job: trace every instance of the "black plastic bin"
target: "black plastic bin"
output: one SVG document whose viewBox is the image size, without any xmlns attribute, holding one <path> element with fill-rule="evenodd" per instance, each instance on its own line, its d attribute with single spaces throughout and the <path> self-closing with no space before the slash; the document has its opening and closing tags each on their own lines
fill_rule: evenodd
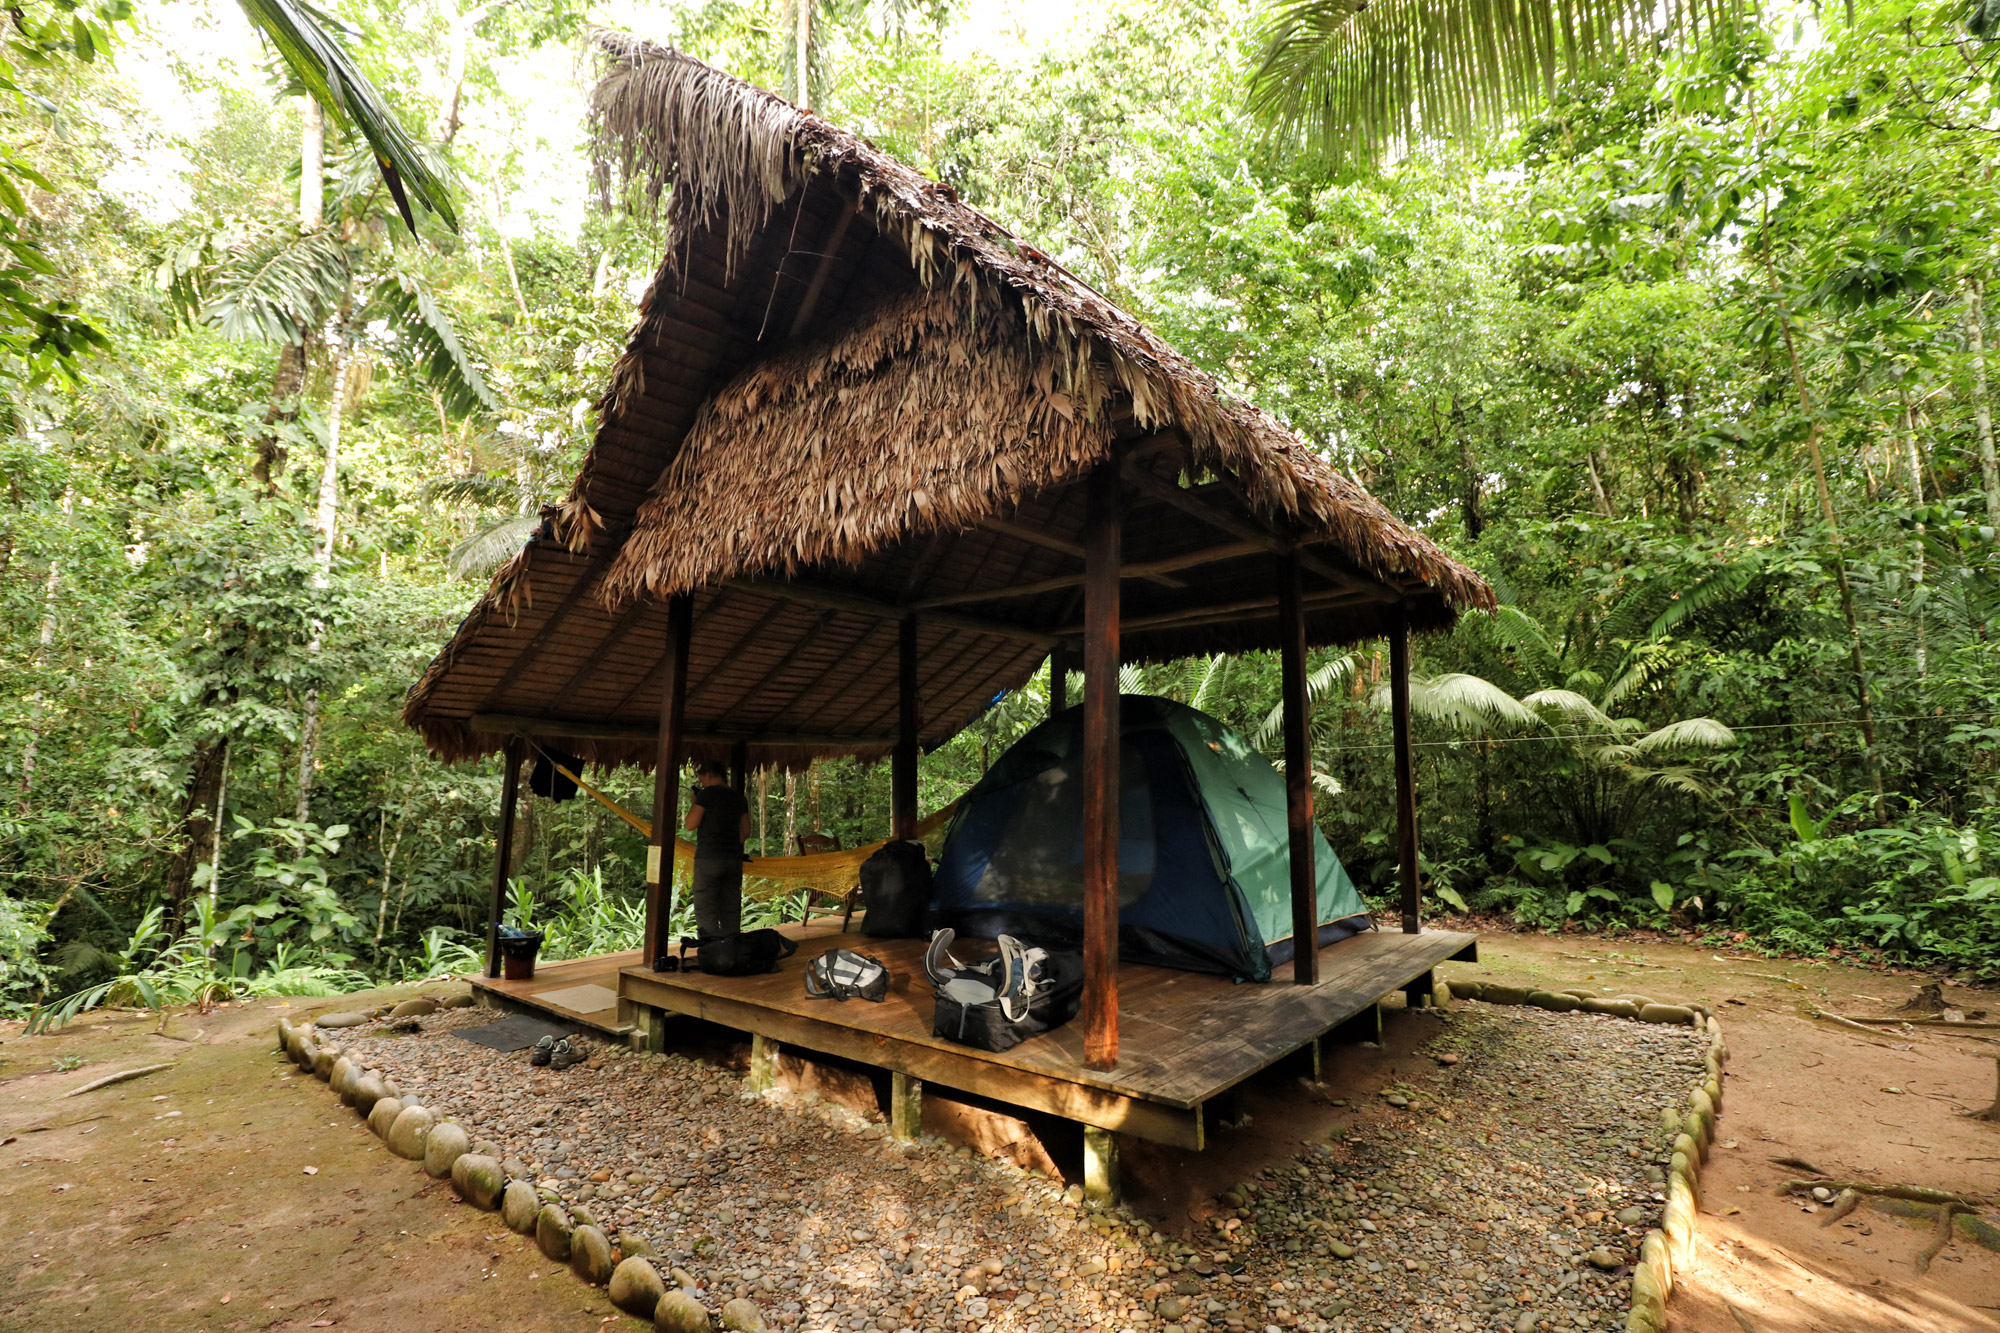
<svg viewBox="0 0 2000 1333">
<path fill-rule="evenodd" d="M 498 928 L 498 943 L 502 958 L 504 979 L 512 981 L 528 980 L 533 978 L 537 955 L 544 938 L 543 932 L 526 930 L 501 924 Z"/>
</svg>

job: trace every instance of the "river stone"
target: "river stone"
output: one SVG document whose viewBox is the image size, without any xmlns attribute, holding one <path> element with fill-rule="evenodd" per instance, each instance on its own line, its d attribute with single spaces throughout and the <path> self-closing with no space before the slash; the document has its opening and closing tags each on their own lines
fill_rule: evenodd
<svg viewBox="0 0 2000 1333">
<path fill-rule="evenodd" d="M 414 1017 L 431 1015 L 437 1011 L 438 1005 L 436 1001 L 428 997 L 416 997 L 397 1004 L 390 1011 L 389 1017 Z"/>
<path fill-rule="evenodd" d="M 571 1251 L 571 1238 L 574 1226 L 570 1216 L 557 1204 L 545 1204 L 538 1213 L 535 1234 L 536 1242 L 542 1253 L 553 1262 L 568 1263 Z"/>
<path fill-rule="evenodd" d="M 627 1257 L 651 1258 L 657 1256 L 657 1251 L 651 1242 L 637 1233 L 622 1234 L 619 1241 L 620 1251 Z"/>
<path fill-rule="evenodd" d="M 1601 1271 L 1610 1271 L 1622 1265 L 1624 1261 L 1620 1254 L 1608 1247 L 1600 1246 L 1589 1251 L 1585 1257 L 1588 1263 Z"/>
<path fill-rule="evenodd" d="M 309 1073 L 317 1073 L 317 1064 L 321 1050 L 310 1036 L 302 1035 L 295 1039 L 294 1063 L 303 1071 Z M 327 1058 L 327 1066 L 330 1070 L 331 1057 Z"/>
<path fill-rule="evenodd" d="M 533 1235 L 541 1201 L 533 1186 L 526 1181 L 514 1180 L 505 1185 L 501 1201 L 502 1219 L 509 1229 L 520 1235 Z"/>
<path fill-rule="evenodd" d="M 1637 1019 L 1639 1012 L 1637 1006 L 1626 1000 L 1597 997 L 1587 997 L 1582 1000 L 1582 1008 L 1589 1012 L 1610 1015 L 1628 1019 Z"/>
<path fill-rule="evenodd" d="M 387 1135 L 397 1115 L 404 1109 L 403 1104 L 399 1099 L 391 1096 L 384 1096 L 376 1101 L 369 1113 L 367 1122 L 370 1130 L 377 1138 L 386 1140 Z"/>
<path fill-rule="evenodd" d="M 386 1096 L 402 1100 L 404 1095 L 394 1080 L 384 1076 L 383 1082 Z"/>
<path fill-rule="evenodd" d="M 675 1289 L 667 1292 L 657 1301 L 653 1316 L 655 1333 L 709 1333 L 710 1327 L 707 1312 L 695 1298 L 684 1290 Z"/>
<path fill-rule="evenodd" d="M 1633 1205 L 1619 1210 L 1615 1215 L 1616 1219 L 1621 1225 L 1628 1226 L 1638 1225 L 1646 1220 L 1646 1209 L 1641 1206 Z"/>
<path fill-rule="evenodd" d="M 665 1285 L 657 1271 L 646 1258 L 634 1256 L 624 1259 L 613 1272 L 609 1283 L 608 1298 L 617 1309 L 641 1319 L 651 1320 L 659 1301 L 665 1294 Z"/>
<path fill-rule="evenodd" d="M 483 1210 L 492 1211 L 499 1208 L 507 1181 L 497 1159 L 485 1154 L 465 1152 L 456 1155 L 449 1169 L 449 1177 L 460 1196 Z M 441 1125 L 433 1129 L 426 1145 L 437 1139 L 446 1126 Z"/>
<path fill-rule="evenodd" d="M 350 1080 L 362 1072 L 352 1059 L 344 1054 L 334 1060 L 329 1071 L 328 1081 L 330 1089 L 345 1101 Z"/>
<path fill-rule="evenodd" d="M 361 1026 L 371 1021 L 370 1017 L 367 1013 L 357 1012 L 338 1012 L 319 1016 L 313 1020 L 317 1027 L 328 1029 L 348 1028 Z"/>
<path fill-rule="evenodd" d="M 472 994 L 466 992 L 447 997 L 440 1002 L 440 1007 L 446 1009 L 461 1009 L 474 1007 L 476 1001 Z"/>
<path fill-rule="evenodd" d="M 434 1178 L 457 1178 L 452 1166 L 458 1159 L 471 1151 L 467 1136 L 462 1128 L 448 1121 L 434 1126 L 424 1144 L 423 1169 Z"/>
<path fill-rule="evenodd" d="M 400 1156 L 414 1161 L 423 1159 L 425 1141 L 436 1120 L 433 1112 L 421 1106 L 407 1106 L 397 1114 L 385 1141 L 391 1150 Z"/>
<path fill-rule="evenodd" d="M 1184 1313 L 1184 1306 L 1180 1298 L 1169 1296 L 1160 1299 L 1156 1308 L 1156 1312 L 1161 1319 L 1169 1321 L 1178 1321 Z"/>
<path fill-rule="evenodd" d="M 1484 987 L 1482 997 L 1487 1003 L 1507 1005 L 1521 1005 L 1527 1003 L 1530 992 L 1524 988 L 1487 983 Z"/>
<path fill-rule="evenodd" d="M 615 1270 L 611 1243 L 603 1231 L 596 1226 L 587 1224 L 575 1227 L 570 1238 L 570 1268 L 578 1279 L 594 1286 L 605 1286 Z"/>
<path fill-rule="evenodd" d="M 754 1302 L 746 1298 L 738 1297 L 725 1303 L 720 1312 L 722 1328 L 740 1333 L 764 1333 L 767 1327 L 762 1317 L 762 1311 Z"/>
<path fill-rule="evenodd" d="M 359 1087 L 363 1080 L 372 1076 L 379 1082 L 381 1078 L 380 1072 L 362 1065 L 356 1061 L 351 1068 L 343 1086 L 339 1090 L 342 1102 L 350 1107 L 356 1105 Z"/>
<path fill-rule="evenodd" d="M 352 1082 L 351 1096 L 347 1099 L 364 1119 L 370 1115 L 375 1104 L 389 1096 L 383 1077 L 374 1071 L 370 1071 Z"/>
<path fill-rule="evenodd" d="M 1581 1001 L 1575 996 L 1564 993 L 1557 993 L 1545 991 L 1535 991 L 1528 996 L 1527 1003 L 1532 1006 L 1555 1012 L 1573 1012 L 1581 1007 Z"/>
<path fill-rule="evenodd" d="M 1449 982 L 1449 987 L 1452 997 L 1460 999 L 1479 1000 L 1483 998 L 1485 987 L 1484 983 L 1468 978 L 1452 978 Z"/>
</svg>

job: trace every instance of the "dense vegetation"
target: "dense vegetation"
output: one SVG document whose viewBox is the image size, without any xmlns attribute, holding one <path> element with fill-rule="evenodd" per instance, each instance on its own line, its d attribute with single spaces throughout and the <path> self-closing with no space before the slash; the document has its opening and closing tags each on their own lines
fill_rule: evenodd
<svg viewBox="0 0 2000 1333">
<path fill-rule="evenodd" d="M 2000 971 L 2000 726 L 1993 714 L 2000 493 L 1986 361 L 1998 49 L 1969 36 L 1945 0 L 1857 0 L 1851 11 L 1776 6 L 1691 46 L 1643 45 L 1479 140 L 1398 141 L 1385 162 L 1330 165 L 1246 110 L 1265 21 L 1253 7 L 1122 0 L 1045 45 L 967 52 L 967 15 L 950 5 L 816 10 L 814 105 L 944 180 L 1136 311 L 1492 579 L 1506 607 L 1419 645 L 1422 818 L 1431 900 L 1541 923 L 1672 925 L 1798 948 Z M 317 132 L 231 8 L 58 4 L 19 10 L 1 168 L 0 422 L 0 1003 L 12 1009 L 138 970 L 190 927 L 159 969 L 187 988 L 307 988 L 452 965 L 482 923 L 498 765 L 438 766 L 396 721 L 402 695 L 539 506 L 561 494 L 591 437 L 594 400 L 659 248 L 647 216 L 586 191 L 578 13 L 563 6 L 338 5 L 356 60 L 453 171 L 459 230 L 420 210 L 406 230 L 365 148 L 333 121 Z M 1392 836 L 1379 644 L 1316 655 L 1314 728 L 1323 826 L 1361 883 L 1388 892 Z M 644 856 L 633 833 L 595 804 L 529 802 L 521 832 L 523 882 L 583 950 L 628 931 Z M 792 830 L 825 829 L 849 845 L 886 833 L 888 774 L 842 761 L 756 783 L 772 852 Z M 638 25 L 771 87 L 797 78 L 791 5 L 713 0 Z M 1276 666 L 1252 656 L 1144 669 L 1133 684 L 1197 702 L 1275 749 Z M 924 761 L 923 806 L 945 802 L 1044 707 L 1039 681 Z M 613 773 L 606 789 L 643 813 L 645 781 Z"/>
</svg>

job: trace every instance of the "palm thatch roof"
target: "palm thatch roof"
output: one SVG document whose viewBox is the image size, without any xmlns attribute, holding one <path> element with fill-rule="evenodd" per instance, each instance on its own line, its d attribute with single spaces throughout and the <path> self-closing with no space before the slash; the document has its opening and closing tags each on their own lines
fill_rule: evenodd
<svg viewBox="0 0 2000 1333">
<path fill-rule="evenodd" d="M 1295 552 L 1307 571 L 1308 639 L 1321 644 L 1378 636 L 1403 616 L 1416 629 L 1446 628 L 1463 608 L 1493 606 L 1487 585 L 1314 454 L 1270 415 L 1243 402 L 1090 287 L 934 182 L 821 119 L 687 56 L 620 33 L 597 38 L 606 65 L 592 107 L 604 184 L 635 187 L 665 209 L 670 245 L 605 395 L 597 439 L 569 495 L 495 582 L 409 697 L 404 718 L 450 758 L 497 750 L 508 731 L 531 730 L 605 763 L 649 760 L 669 594 L 695 595 L 688 717 L 697 756 L 750 742 L 759 761 L 798 762 L 822 753 L 882 751 L 894 727 L 897 620 L 918 618 L 925 744 L 944 741 L 1080 631 L 1082 479 L 1107 462 L 1119 466 L 1128 494 L 1123 652 L 1133 662 L 1276 645 L 1274 560 Z"/>
</svg>

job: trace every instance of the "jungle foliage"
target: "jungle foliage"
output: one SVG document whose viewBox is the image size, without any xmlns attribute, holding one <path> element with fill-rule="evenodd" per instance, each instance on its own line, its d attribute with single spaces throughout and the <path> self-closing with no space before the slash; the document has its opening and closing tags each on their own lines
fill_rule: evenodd
<svg viewBox="0 0 2000 1333">
<path fill-rule="evenodd" d="M 1130 308 L 1491 579 L 1505 608 L 1418 644 L 1419 789 L 1430 905 L 1502 913 L 1532 925 L 1670 926 L 1766 944 L 2000 973 L 2000 660 L 2000 489 L 1988 357 L 1999 55 L 1943 0 L 1719 10 L 1697 42 L 1669 31 L 1560 72 L 1477 135 L 1427 134 L 1420 116 L 1340 166 L 1250 97 L 1281 8 L 1121 0 L 1035 53 L 961 54 L 953 6 L 812 6 L 808 59 L 816 108 L 933 174 Z M 580 12 L 563 7 L 338 4 L 336 35 L 457 207 L 403 218 L 367 142 L 327 116 L 316 217 L 301 212 L 302 98 L 281 64 L 191 64 L 165 10 L 106 3 L 24 9 L 0 113 L 0 1006 L 14 1013 L 63 995 L 148 1005 L 345 984 L 461 966 L 483 927 L 498 765 L 438 766 L 396 721 L 402 695 L 542 505 L 560 496 L 590 440 L 596 398 L 660 251 L 651 222 L 619 201 L 537 209 L 552 159 L 582 182 Z M 1321 824 L 1366 891 L 1391 893 L 1393 836 L 1380 644 L 1317 652 L 1312 725 Z M 634 833 L 600 806 L 528 800 L 517 837 L 523 906 L 566 952 L 601 948 L 630 934 L 645 857 Z M 888 772 L 840 760 L 753 784 L 768 850 L 817 829 L 849 846 L 887 833 Z M 798 75 L 798 1 L 712 0 L 655 12 L 653 34 L 774 87 Z M 1132 669 L 1130 684 L 1208 708 L 1275 752 L 1276 663 L 1254 656 Z M 1046 709 L 1038 679 L 924 761 L 922 806 L 947 802 Z M 138 69 L 163 69 L 197 114 L 168 124 Z M 600 785 L 644 814 L 651 780 L 614 772 Z M 234 7 L 192 5 L 196 31 L 231 31 Z M 567 127 L 536 157 L 528 123 Z"/>
</svg>

